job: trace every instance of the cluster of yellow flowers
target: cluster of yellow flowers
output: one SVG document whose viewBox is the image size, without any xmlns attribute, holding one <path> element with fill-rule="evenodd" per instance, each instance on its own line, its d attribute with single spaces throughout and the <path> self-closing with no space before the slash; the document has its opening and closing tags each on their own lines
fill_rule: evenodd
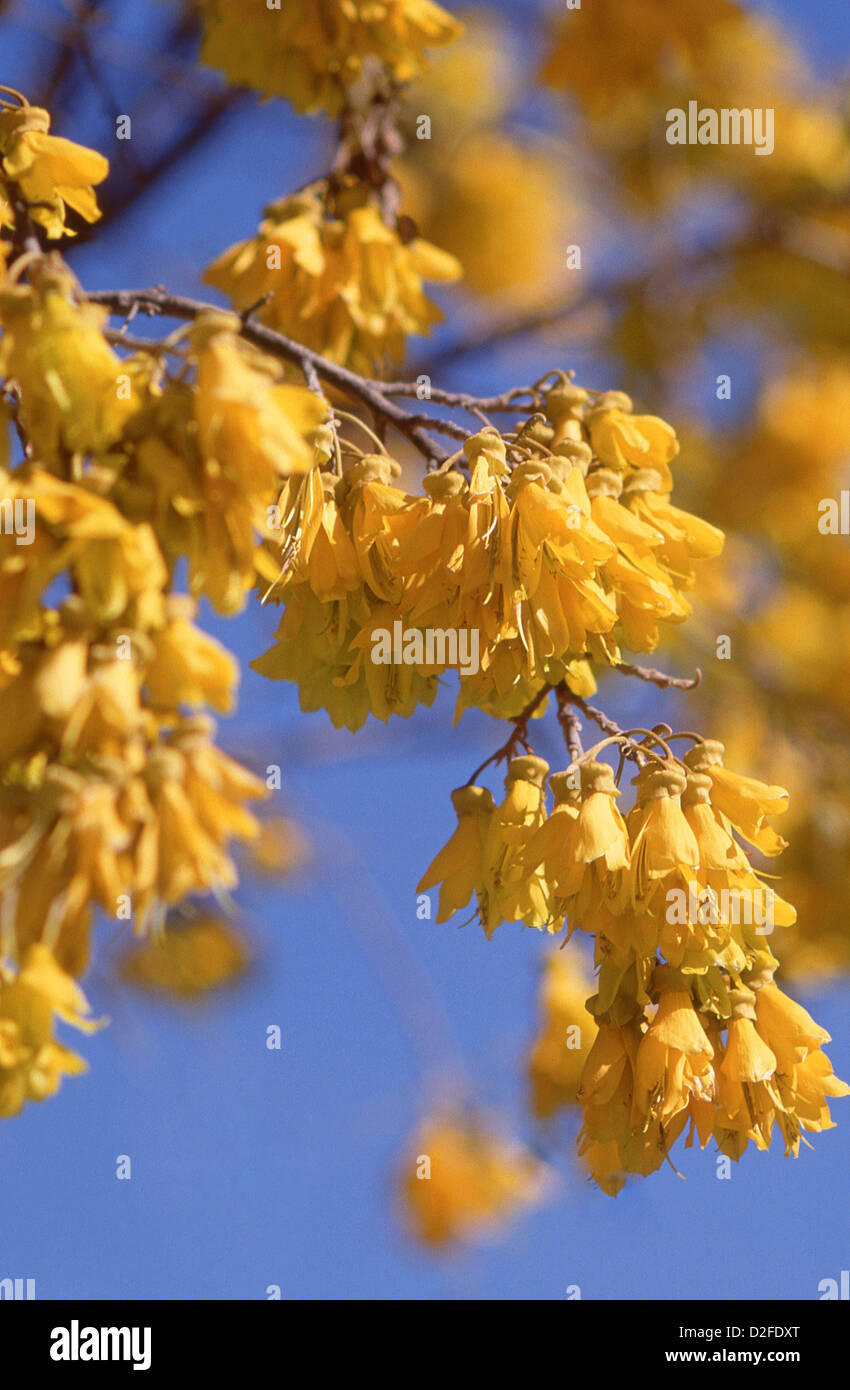
<svg viewBox="0 0 850 1390">
<path fill-rule="evenodd" d="M 84 1060 L 53 1038 L 53 1016 L 85 1032 L 93 1032 L 101 1025 L 89 1018 L 89 1005 L 80 987 L 57 963 L 50 951 L 37 942 L 24 951 L 17 974 L 0 963 L 0 1119 L 18 1114 L 27 1100 L 42 1100 L 56 1093 L 64 1075 L 77 1075 L 87 1070 Z"/>
<path fill-rule="evenodd" d="M 204 281 L 227 294 L 240 312 L 259 303 L 258 320 L 322 353 L 326 357 L 366 376 L 389 363 L 401 363 L 408 334 L 427 334 L 443 314 L 424 292 L 423 280 L 451 282 L 463 273 L 455 258 L 422 238 L 403 239 L 397 227 L 388 226 L 362 186 L 349 178 L 331 199 L 325 180 L 270 206 L 256 236 L 225 251 L 205 272 Z"/>
<path fill-rule="evenodd" d="M 695 560 L 718 554 L 723 536 L 713 526 L 671 505 L 669 462 L 678 448 L 672 427 L 656 417 L 633 414 L 631 400 L 620 391 L 591 396 L 562 377 L 545 393 L 545 412 L 531 416 L 505 437 L 490 426 L 469 438 L 447 464 L 424 478 L 425 497 L 410 495 L 393 481 L 401 467 L 384 453 L 359 457 L 342 477 L 321 469 L 286 484 L 279 504 L 283 569 L 268 594 L 286 605 L 275 645 L 254 667 L 271 678 L 297 681 L 304 710 L 327 709 L 335 723 L 357 729 L 370 712 L 382 719 L 412 713 L 417 704 L 433 701 L 438 674 L 454 663 L 424 643 L 423 632 L 466 634 L 479 655 L 461 667 L 459 708 L 474 704 L 502 717 L 515 717 L 543 685 L 566 679 L 577 694 L 595 689 L 588 659 L 607 665 L 620 662 L 620 639 L 636 650 L 652 650 L 659 638 L 659 621 L 682 621 L 691 610 L 684 593 L 695 581 Z M 410 646 L 402 661 L 374 661 L 376 634 L 393 631 L 399 622 Z"/>
<path fill-rule="evenodd" d="M 620 0 L 597 0 L 557 19 L 555 41 L 540 75 L 544 85 L 569 93 L 592 123 L 595 142 L 619 157 L 622 183 L 643 202 L 671 193 L 686 178 L 714 171 L 767 201 L 797 196 L 814 188 L 836 191 L 845 185 L 850 169 L 850 152 L 840 86 L 827 94 L 814 81 L 800 50 L 775 20 L 733 0 L 717 0 L 708 7 L 690 0 L 633 0 L 630 25 L 623 24 Z M 776 127 L 771 159 L 753 159 L 746 146 L 724 146 L 721 161 L 712 145 L 693 143 L 665 162 L 659 158 L 665 147 L 657 141 L 659 113 L 697 97 L 706 109 L 768 108 Z"/>
<path fill-rule="evenodd" d="M 462 25 L 432 0 L 301 0 L 297 7 L 286 2 L 260 7 L 252 18 L 239 0 L 201 0 L 204 29 L 201 60 L 223 71 L 231 83 L 252 87 L 267 96 L 284 96 L 301 112 L 323 108 L 335 115 L 345 101 L 347 89 L 357 81 L 366 66 L 383 65 L 394 82 L 406 82 L 422 68 L 425 49 L 449 43 L 462 32 Z"/>
<path fill-rule="evenodd" d="M 204 594 L 225 613 L 237 610 L 263 570 L 269 513 L 284 478 L 314 463 L 313 435 L 328 413 L 324 400 L 285 380 L 278 364 L 245 344 L 235 315 L 205 315 L 158 348 L 120 357 L 108 341 L 103 310 L 88 303 L 60 259 L 29 250 L 9 262 L 0 283 L 0 376 L 5 394 L 0 503 L 0 958 L 4 963 L 0 993 L 0 1113 L 14 1113 L 25 1098 L 52 1094 L 63 1072 L 79 1071 L 78 1059 L 50 1040 L 53 1014 L 77 1024 L 86 1012 L 73 980 L 88 964 L 92 910 L 159 928 L 169 907 L 193 894 L 224 893 L 237 883 L 230 844 L 257 835 L 258 823 L 246 804 L 266 794 L 264 783 L 216 747 L 209 709 L 230 710 L 239 671 L 229 653 L 194 624 L 197 597 Z M 43 114 L 25 106 L 0 111 L 0 213 L 18 235 L 26 211 L 52 235 L 62 234 L 65 203 L 92 218 L 97 213 L 90 181 L 103 176 L 97 156 L 47 135 Z M 7 438 L 11 417 L 27 447 L 13 468 Z M 185 563 L 190 594 L 174 591 Z M 165 365 L 174 354 L 182 370 L 170 376 Z"/>
<path fill-rule="evenodd" d="M 767 819 L 787 808 L 786 790 L 741 776 L 723 767 L 723 744 L 702 739 L 680 760 L 653 734 L 648 745 L 629 745 L 639 763 L 634 806 L 624 820 L 615 803 L 620 794 L 611 765 L 596 758 L 604 743 L 550 778 L 548 763 L 532 755 L 511 759 L 500 806 L 485 787 L 465 786 L 452 794 L 459 825 L 417 886 L 421 892 L 440 884 L 438 920 L 444 920 L 476 898 L 476 912 L 488 936 L 505 920 L 552 932 L 581 929 L 594 939 L 598 991 L 586 1003 L 599 1029 L 586 1060 L 577 1092 L 585 1110 L 579 1149 L 592 1176 L 605 1191 L 616 1195 L 629 1173 L 648 1174 L 660 1166 L 690 1120 L 689 1146 L 695 1133 L 704 1148 L 713 1133 L 721 1152 L 737 1161 L 751 1140 L 760 1150 L 769 1147 L 774 1121 L 789 1153 L 798 1151 L 801 1132 L 831 1128 L 826 1097 L 850 1094 L 820 1050 L 829 1036 L 772 983 L 778 963 L 766 945 L 775 923 L 792 924 L 795 913 L 755 872 L 740 840 L 771 857 L 786 846 Z M 548 1088 L 552 1064 L 545 1034 L 532 1057 L 543 1083 L 534 1107 L 543 1116 L 555 1107 L 565 1079 L 556 1071 L 554 1092 Z M 557 1029 L 574 1004 L 572 981 L 553 978 L 545 1007 Z M 562 1036 L 560 1057 L 569 1078 L 571 1062 Z M 555 805 L 547 817 L 545 797 L 547 777 Z M 626 749 L 625 735 L 605 740 Z M 648 751 L 654 737 L 664 753 Z"/>
</svg>

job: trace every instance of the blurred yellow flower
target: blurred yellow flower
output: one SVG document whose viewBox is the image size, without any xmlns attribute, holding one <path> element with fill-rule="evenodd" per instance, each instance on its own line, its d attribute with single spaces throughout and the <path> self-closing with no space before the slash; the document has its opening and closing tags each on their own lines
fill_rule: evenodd
<svg viewBox="0 0 850 1390">
<path fill-rule="evenodd" d="M 400 1189 L 405 1225 L 424 1244 L 437 1247 L 479 1239 L 497 1230 L 518 1213 L 541 1202 L 550 1183 L 550 1171 L 519 1143 L 501 1136 L 485 1118 L 461 1113 L 449 1113 L 427 1118 L 415 1137 L 400 1174 Z"/>
<path fill-rule="evenodd" d="M 148 992 L 187 999 L 197 998 L 236 982 L 247 970 L 251 956 L 247 941 L 233 924 L 213 914 L 206 913 L 192 919 L 167 918 L 164 929 L 147 941 L 136 943 L 123 953 L 119 966 L 120 978 Z"/>
<path fill-rule="evenodd" d="M 296 7 L 285 4 L 280 8 L 259 7 L 252 15 L 239 0 L 202 0 L 204 31 L 201 60 L 223 71 L 231 83 L 253 87 L 267 96 L 284 96 L 300 111 L 313 111 L 321 107 L 336 115 L 345 98 L 347 88 L 356 81 L 371 56 L 387 66 L 394 81 L 406 82 L 422 67 L 425 49 L 449 43 L 462 32 L 462 25 L 432 0 L 304 0 Z"/>
<path fill-rule="evenodd" d="M 0 965 L 0 1119 L 18 1114 L 27 1100 L 42 1100 L 56 1093 L 64 1075 L 78 1075 L 88 1069 L 83 1059 L 55 1039 L 53 1033 L 53 1016 L 86 1032 L 91 1032 L 101 1025 L 89 1019 L 89 1005 L 79 986 L 58 965 L 46 947 L 36 942 L 25 952 L 18 972 Z"/>
<path fill-rule="evenodd" d="M 594 987 L 588 972 L 583 968 L 575 950 L 564 949 L 552 952 L 546 957 L 539 994 L 541 1021 L 540 1031 L 526 1061 L 531 1095 L 531 1109 L 536 1118 L 547 1119 L 563 1107 L 577 1105 L 578 1089 L 584 1064 L 597 1033 L 596 1023 L 585 1007 Z"/>
</svg>

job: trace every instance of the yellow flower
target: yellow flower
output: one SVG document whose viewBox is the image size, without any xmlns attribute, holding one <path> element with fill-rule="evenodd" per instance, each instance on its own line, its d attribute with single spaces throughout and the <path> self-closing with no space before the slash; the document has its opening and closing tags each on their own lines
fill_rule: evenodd
<svg viewBox="0 0 850 1390">
<path fill-rule="evenodd" d="M 240 338 L 241 323 L 236 316 L 216 313 L 201 316 L 194 322 L 189 340 L 198 365 L 194 405 L 200 450 L 208 464 L 213 463 L 249 494 L 269 495 L 280 478 L 292 473 L 306 472 L 315 463 L 315 449 L 306 437 L 327 419 L 328 404 L 304 387 L 282 383 L 282 372 L 276 363 Z"/>
<path fill-rule="evenodd" d="M 777 1057 L 755 1029 L 755 994 L 750 989 L 732 991 L 733 1011 L 728 1027 L 725 1049 L 716 1070 L 718 1111 L 715 1117 L 715 1137 L 722 1152 L 735 1159 L 740 1157 L 751 1137 L 759 1149 L 768 1149 L 776 1108 L 782 1106 L 775 1079 L 777 1066 Z"/>
<path fill-rule="evenodd" d="M 116 441 L 138 402 L 136 392 L 137 366 L 118 357 L 104 338 L 102 328 L 108 313 L 95 305 L 75 302 L 76 284 L 71 274 L 51 260 L 32 266 L 28 283 L 0 291 L 0 374 L 17 383 L 21 394 L 19 413 L 22 425 L 43 464 L 63 464 L 62 449 L 81 454 L 104 452 Z"/>
<path fill-rule="evenodd" d="M 73 979 L 60 968 L 46 947 L 36 942 L 24 953 L 18 973 L 0 965 L 0 1118 L 18 1114 L 27 1100 L 42 1100 L 56 1093 L 64 1075 L 79 1075 L 87 1069 L 84 1060 L 53 1038 L 53 1016 L 88 1033 L 100 1026 L 89 1018 L 89 1006 L 82 992 Z"/>
<path fill-rule="evenodd" d="M 345 99 L 346 89 L 355 82 L 372 56 L 387 67 L 394 81 L 407 82 L 423 67 L 425 49 L 449 43 L 462 33 L 462 25 L 432 0 L 333 0 L 305 0 L 296 8 L 247 12 L 238 0 L 202 0 L 204 34 L 200 56 L 204 62 L 223 71 L 232 84 L 251 86 L 267 96 L 281 96 L 290 100 L 298 111 L 314 111 L 321 107 L 336 115 Z"/>
<path fill-rule="evenodd" d="M 714 1095 L 713 1048 L 693 1004 L 685 977 L 678 976 L 667 966 L 655 971 L 656 986 L 660 991 L 658 1010 L 638 1046 L 635 1079 L 635 1103 L 642 1114 L 666 1123 L 688 1107 L 691 1098 L 712 1100 Z"/>
<path fill-rule="evenodd" d="M 632 1129 L 632 1099 L 634 1062 L 640 1035 L 636 1023 L 627 1023 L 623 1028 L 602 1020 L 581 1075 L 578 1098 L 583 1107 L 583 1123 L 578 1142 L 578 1153 L 594 1182 L 609 1195 L 616 1196 L 625 1184 L 627 1173 L 623 1151 Z"/>
<path fill-rule="evenodd" d="M 144 942 L 135 943 L 122 957 L 119 967 L 121 978 L 147 991 L 187 999 L 197 998 L 235 982 L 243 976 L 249 966 L 250 954 L 246 940 L 231 923 L 209 913 L 202 913 L 199 917 L 184 921 L 167 919 L 163 932 Z"/>
<path fill-rule="evenodd" d="M 539 1203 L 549 1185 L 549 1171 L 527 1149 L 497 1133 L 482 1117 L 447 1113 L 426 1120 L 416 1135 L 400 1175 L 400 1192 L 406 1226 L 417 1239 L 430 1246 L 445 1246 L 454 1242 L 475 1240 L 500 1227 L 521 1210 Z"/>
<path fill-rule="evenodd" d="M 565 1106 L 575 1104 L 584 1063 L 597 1032 L 596 1025 L 586 1008 L 586 1000 L 592 992 L 592 983 L 573 953 L 561 949 L 550 953 L 546 958 L 539 996 L 539 1005 L 542 1018 L 541 1030 L 528 1057 L 527 1068 L 531 1092 L 531 1106 L 535 1116 L 544 1120 Z"/>
<path fill-rule="evenodd" d="M 419 523 L 430 509 L 426 499 L 412 497 L 391 483 L 394 473 L 393 461 L 383 455 L 367 455 L 360 459 L 346 476 L 341 511 L 353 544 L 362 579 L 376 599 L 391 604 L 398 604 L 402 595 L 405 576 L 398 571 L 395 562 L 400 543 L 412 537 Z"/>
<path fill-rule="evenodd" d="M 545 881 L 539 869 L 528 872 L 524 859 L 524 852 L 529 840 L 545 819 L 545 782 L 550 767 L 541 757 L 525 756 L 511 759 L 505 781 L 505 797 L 489 821 L 484 852 L 485 875 L 479 898 L 479 914 L 488 938 L 502 921 L 521 921 L 527 926 L 542 928 L 549 922 L 550 911 Z"/>
<path fill-rule="evenodd" d="M 133 813 L 140 826 L 133 852 L 133 903 L 140 929 L 164 919 L 164 910 L 192 893 L 218 892 L 236 887 L 237 873 L 229 852 L 230 839 L 251 840 L 258 834 L 258 822 L 243 803 L 267 794 L 263 783 L 211 743 L 215 723 L 204 715 L 182 720 L 163 744 L 149 752 L 134 792 Z"/>
<path fill-rule="evenodd" d="M 575 773 L 559 772 L 548 778 L 555 802 L 552 812 L 530 838 L 524 851 L 523 860 L 527 870 L 532 871 L 540 867 L 556 901 L 568 894 L 565 879 L 569 882 L 572 850 L 581 799 L 581 790 Z"/>
<path fill-rule="evenodd" d="M 647 763 L 636 779 L 636 805 L 628 819 L 630 838 L 630 863 L 623 876 L 623 882 L 617 905 L 642 910 L 659 881 L 677 869 L 696 870 L 700 865 L 699 847 L 682 809 L 680 798 L 686 787 L 686 775 L 676 767 Z"/>
<path fill-rule="evenodd" d="M 560 878 L 564 894 L 568 896 L 578 894 L 589 872 L 610 880 L 612 886 L 619 883 L 619 874 L 629 865 L 629 839 L 626 825 L 613 800 L 620 795 L 614 780 L 612 768 L 606 763 L 590 760 L 580 764 L 581 786 L 581 803 L 574 830 L 567 841 L 567 851 Z"/>
<path fill-rule="evenodd" d="M 166 624 L 153 638 L 154 649 L 152 659 L 145 667 L 144 680 L 150 701 L 161 709 L 176 708 L 183 703 L 196 709 L 206 705 L 223 712 L 232 710 L 238 675 L 238 666 L 231 654 L 213 638 L 196 627 L 191 619 L 195 611 L 195 603 L 182 595 L 170 595 L 166 602 Z"/>
<path fill-rule="evenodd" d="M 742 837 L 768 856 L 778 855 L 788 843 L 772 829 L 767 818 L 787 811 L 789 795 L 782 786 L 772 786 L 733 772 L 723 766 L 724 745 L 716 740 L 705 740 L 687 753 L 684 760 L 692 770 L 706 773 L 711 779 L 711 802 L 732 824 Z"/>
<path fill-rule="evenodd" d="M 458 825 L 447 843 L 434 859 L 417 886 L 417 893 L 423 893 L 440 883 L 437 923 L 444 921 L 468 904 L 474 893 L 478 892 L 484 880 L 485 866 L 485 851 L 490 823 L 496 808 L 490 791 L 476 786 L 464 786 L 452 792 L 452 802 L 458 818 Z"/>
<path fill-rule="evenodd" d="M 599 397 L 588 414 L 587 420 L 592 446 L 603 465 L 622 470 L 630 468 L 653 468 L 658 472 L 662 481 L 662 492 L 672 489 L 672 478 L 668 465 L 678 452 L 679 447 L 674 430 L 666 422 L 655 416 L 632 414 L 632 401 L 624 392 L 610 391 Z"/>
<path fill-rule="evenodd" d="M 0 225 L 13 226 L 10 183 L 16 187 L 26 204 L 30 218 L 44 228 L 51 239 L 75 234 L 66 222 L 66 210 L 69 206 L 90 224 L 101 217 L 93 187 L 105 179 L 109 171 L 108 161 L 99 153 L 68 140 L 49 134 L 50 118 L 48 111 L 25 104 L 18 109 L 7 106 L 0 109 Z"/>
<path fill-rule="evenodd" d="M 772 968 L 749 981 L 756 994 L 755 1029 L 777 1059 L 776 1083 L 780 1100 L 775 1118 L 786 1142 L 786 1153 L 798 1153 L 801 1131 L 820 1131 L 834 1127 L 825 1099 L 850 1095 L 850 1087 L 834 1075 L 831 1065 L 820 1049 L 830 1040 L 830 1035 L 813 1020 L 806 1010 L 789 998 L 772 981 Z"/>
<path fill-rule="evenodd" d="M 305 478 L 296 477 L 285 484 L 277 505 L 280 522 L 281 570 L 268 595 L 276 600 L 290 586 L 300 581 L 306 581 L 317 598 L 324 602 L 340 599 L 362 585 L 357 555 L 341 513 L 336 493 L 344 497 L 347 489 L 336 476 L 314 468 Z"/>
<path fill-rule="evenodd" d="M 411 624 L 426 627 L 456 626 L 454 605 L 457 600 L 464 558 L 464 548 L 469 516 L 467 508 L 468 485 L 460 473 L 451 471 L 427 474 L 422 484 L 430 500 L 429 511 L 417 518 L 417 524 L 403 539 L 399 538 L 394 568 L 406 580 L 401 604 Z"/>
<path fill-rule="evenodd" d="M 361 187 L 352 184 L 329 206 L 327 187 L 320 184 L 270 207 L 256 237 L 229 249 L 206 269 L 203 279 L 229 296 L 240 312 L 267 295 L 271 297 L 257 312 L 258 320 L 366 376 L 389 363 L 401 363 L 407 335 L 427 333 L 443 315 L 424 293 L 423 280 L 454 281 L 462 272 L 457 260 L 421 238 L 404 241 L 397 230 L 385 224 Z"/>
</svg>

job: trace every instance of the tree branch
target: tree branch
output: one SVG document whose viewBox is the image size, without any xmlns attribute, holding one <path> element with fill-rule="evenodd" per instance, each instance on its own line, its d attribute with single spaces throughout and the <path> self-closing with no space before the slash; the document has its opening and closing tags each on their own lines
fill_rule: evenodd
<svg viewBox="0 0 850 1390">
<path fill-rule="evenodd" d="M 687 690 L 693 689 L 700 684 L 702 677 L 701 669 L 697 668 L 695 675 L 690 678 L 681 678 L 668 675 L 656 669 L 623 662 L 618 662 L 612 665 L 612 669 L 653 684 L 661 689 L 672 688 Z"/>
<path fill-rule="evenodd" d="M 442 447 L 429 438 L 420 417 L 414 416 L 382 393 L 380 383 L 368 381 L 340 365 L 332 362 L 285 335 L 252 321 L 243 321 L 241 332 L 245 339 L 267 352 L 293 364 L 306 374 L 314 372 L 316 376 L 367 407 L 376 417 L 405 437 L 431 462 L 442 463 L 448 456 Z M 206 313 L 222 313 L 222 307 L 170 293 L 164 287 L 158 286 L 151 289 L 90 292 L 86 296 L 89 301 L 106 306 L 115 316 L 124 316 L 134 311 L 191 321 Z"/>
</svg>

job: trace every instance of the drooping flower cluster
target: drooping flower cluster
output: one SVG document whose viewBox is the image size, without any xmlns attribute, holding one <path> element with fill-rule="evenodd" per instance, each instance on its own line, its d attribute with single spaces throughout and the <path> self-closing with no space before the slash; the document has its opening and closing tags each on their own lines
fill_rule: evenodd
<svg viewBox="0 0 850 1390">
<path fill-rule="evenodd" d="M 201 53 L 203 61 L 223 71 L 231 83 L 249 86 L 268 96 L 286 97 L 300 112 L 324 108 L 335 115 L 345 100 L 347 88 L 357 81 L 364 68 L 377 63 L 385 66 L 394 82 L 406 82 L 422 68 L 426 49 L 452 42 L 462 31 L 462 26 L 433 0 L 302 0 L 297 6 L 257 7 L 254 15 L 238 0 L 203 0 L 204 35 Z"/>
<path fill-rule="evenodd" d="M 775 1123 L 788 1153 L 797 1153 L 802 1133 L 832 1127 L 826 1098 L 850 1094 L 850 1088 L 836 1079 L 820 1048 L 829 1036 L 772 983 L 778 963 L 767 947 L 774 925 L 794 923 L 795 912 L 751 866 L 744 844 L 773 857 L 785 847 L 769 820 L 788 806 L 785 789 L 740 776 L 723 766 L 723 744 L 701 740 L 679 761 L 661 740 L 664 754 L 631 747 L 639 765 L 634 806 L 624 819 L 615 805 L 620 794 L 611 765 L 586 753 L 568 770 L 548 778 L 555 805 L 546 817 L 547 762 L 531 755 L 511 760 L 500 806 L 484 788 L 468 786 L 453 794 L 459 826 L 417 886 L 421 892 L 440 884 L 440 921 L 475 901 L 476 914 L 489 937 L 501 922 L 515 921 L 550 932 L 582 930 L 593 938 L 598 980 L 588 1007 L 599 1028 L 583 1070 L 579 1094 L 585 1113 L 578 1151 L 602 1189 L 615 1195 L 629 1174 L 648 1174 L 660 1166 L 689 1122 L 688 1144 L 706 1145 L 712 1134 L 724 1155 L 737 1160 L 750 1142 L 767 1149 Z M 551 1072 L 551 1039 L 544 1038 L 533 1056 Z M 553 1108 L 545 1087 L 536 1103 L 539 1114 Z M 565 1039 L 553 1050 L 568 1073 Z"/>
<path fill-rule="evenodd" d="M 696 560 L 718 554 L 723 536 L 713 526 L 671 505 L 669 461 L 678 449 L 673 429 L 655 417 L 634 415 L 623 393 L 607 392 L 591 404 L 589 394 L 561 380 L 546 396 L 547 418 L 535 414 L 508 437 L 489 427 L 468 438 L 450 464 L 424 478 L 425 497 L 409 494 L 394 482 L 401 467 L 385 455 L 359 457 L 343 477 L 318 469 L 306 479 L 289 481 L 280 500 L 282 572 L 268 594 L 286 605 L 275 645 L 254 667 L 270 677 L 298 682 L 304 709 L 326 708 L 335 723 L 357 729 L 367 716 L 410 715 L 418 702 L 431 703 L 438 674 L 452 666 L 460 670 L 459 709 L 474 704 L 503 717 L 517 716 L 544 684 L 565 680 L 580 695 L 595 690 L 589 663 L 618 664 L 621 641 L 636 650 L 651 650 L 658 641 L 660 621 L 680 621 L 691 611 L 684 592 L 695 582 Z M 380 634 L 399 632 L 402 638 L 383 653 Z"/>
<path fill-rule="evenodd" d="M 85 1061 L 53 1036 L 54 1017 L 85 1032 L 94 1032 L 101 1024 L 90 1019 L 88 1002 L 76 982 L 58 966 L 49 950 L 39 944 L 33 944 L 24 952 L 17 972 L 0 964 L 0 1119 L 16 1115 L 28 1100 L 40 1101 L 56 1093 L 64 1075 L 77 1075 L 87 1070 Z"/>
<path fill-rule="evenodd" d="M 256 236 L 225 251 L 205 272 L 204 281 L 228 295 L 238 311 L 263 302 L 257 312 L 258 320 L 366 376 L 385 364 L 402 362 L 406 338 L 412 334 L 427 334 L 443 315 L 425 293 L 423 281 L 450 282 L 462 275 L 456 259 L 417 235 L 406 241 L 395 227 L 387 224 L 364 187 L 349 179 L 332 196 L 324 181 L 270 206 Z"/>
<path fill-rule="evenodd" d="M 0 531 L 0 1114 L 15 1114 L 25 1099 L 52 1095 L 62 1075 L 84 1069 L 80 1060 L 52 1040 L 52 1011 L 80 1026 L 86 1010 L 73 979 L 87 967 L 94 912 L 145 928 L 161 926 L 167 911 L 192 895 L 227 894 L 237 883 L 232 844 L 256 836 L 259 826 L 248 805 L 266 794 L 266 784 L 216 746 L 209 710 L 230 711 L 239 672 L 231 655 L 195 625 L 197 598 L 204 593 L 224 612 L 236 611 L 263 571 L 269 511 L 285 478 L 311 469 L 317 456 L 313 437 L 328 413 L 325 400 L 286 379 L 279 364 L 247 345 L 235 315 L 209 313 L 159 346 L 121 356 L 109 339 L 106 311 L 87 302 L 60 258 L 13 246 L 0 285 L 0 382 L 4 390 Z M 90 187 L 100 168 L 69 142 L 54 141 L 37 111 L 24 106 L 0 111 L 0 218 L 19 240 L 26 212 L 52 235 L 61 235 L 65 205 L 96 216 Z M 13 420 L 25 449 L 13 460 L 7 430 Z M 185 564 L 190 593 L 177 591 Z"/>
</svg>

